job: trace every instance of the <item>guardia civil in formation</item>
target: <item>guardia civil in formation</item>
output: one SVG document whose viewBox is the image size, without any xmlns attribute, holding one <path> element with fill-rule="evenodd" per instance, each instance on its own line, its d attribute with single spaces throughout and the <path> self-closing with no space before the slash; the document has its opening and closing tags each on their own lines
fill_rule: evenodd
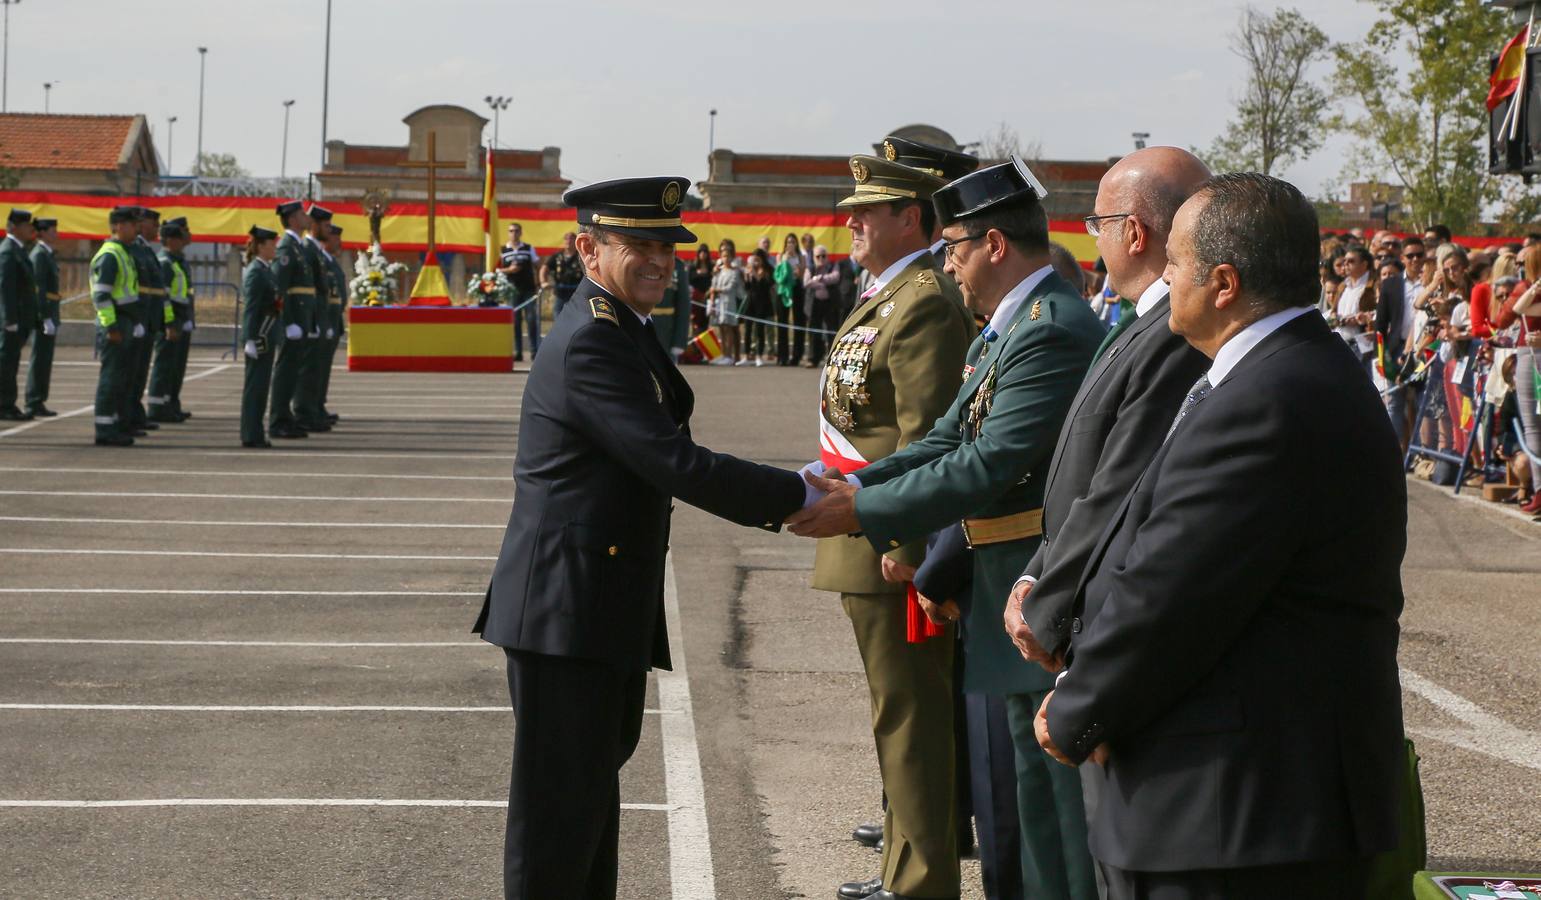
<svg viewBox="0 0 1541 900">
<path fill-rule="evenodd" d="M 91 262 L 91 293 L 97 321 L 97 353 L 100 365 L 93 412 L 96 445 L 132 446 L 135 436 L 145 433 L 134 428 L 127 414 L 134 371 L 135 348 L 132 342 L 146 335 L 138 279 L 138 269 L 129 249 L 137 238 L 139 213 L 135 206 L 119 206 L 111 210 L 108 217 L 112 236 L 98 249 Z"/>
<path fill-rule="evenodd" d="M 0 419 L 25 420 L 33 418 L 19 408 L 18 375 L 22 349 L 33 332 L 39 325 L 38 291 L 32 264 L 28 255 L 28 244 L 35 240 L 36 230 L 30 211 L 13 209 L 7 217 L 7 235 L 0 243 Z"/>
</svg>

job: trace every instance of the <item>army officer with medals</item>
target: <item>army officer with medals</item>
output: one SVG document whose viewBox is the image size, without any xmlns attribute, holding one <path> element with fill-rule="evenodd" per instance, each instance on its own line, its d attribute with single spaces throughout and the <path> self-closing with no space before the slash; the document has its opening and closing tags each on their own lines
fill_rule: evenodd
<svg viewBox="0 0 1541 900">
<path fill-rule="evenodd" d="M 855 484 L 815 478 L 833 495 L 788 522 L 795 533 L 816 537 L 857 533 L 874 550 L 909 544 L 962 519 L 965 537 L 974 550 L 972 601 L 964 628 L 965 690 L 1004 696 L 1016 754 L 1016 790 L 1023 841 L 1024 897 L 1091 898 L 1095 892 L 1078 776 L 1045 756 L 1033 736 L 1033 717 L 1044 694 L 1052 688 L 1052 674 L 1025 663 L 998 624 L 1011 587 L 1040 542 L 1044 484 L 1061 424 L 1104 331 L 1077 289 L 1061 279 L 1050 267 L 1048 220 L 1041 202 L 1044 191 L 1019 158 L 1009 162 L 977 171 L 937 191 L 934 198 L 947 247 L 948 267 L 971 311 L 989 317 L 989 324 L 969 349 L 960 387 L 949 409 L 925 438 L 854 473 Z"/>
<path fill-rule="evenodd" d="M 679 207 L 689 183 L 685 178 L 640 178 L 600 183 L 569 191 L 563 200 L 578 210 L 577 246 L 588 274 L 554 323 L 525 383 L 515 470 L 516 498 L 476 631 L 504 650 L 516 724 L 504 862 L 505 895 L 510 898 L 615 898 L 619 804 L 618 772 L 637 745 L 648 668 L 671 668 L 662 597 L 673 497 L 740 524 L 773 528 L 816 496 L 796 474 L 711 452 L 692 441 L 693 392 L 658 341 L 650 317 L 673 278 L 675 244 L 696 239 L 681 223 Z"/>
<path fill-rule="evenodd" d="M 952 401 L 965 352 L 976 328 L 955 287 L 928 251 L 935 218 L 929 195 L 944 184 L 939 177 L 878 157 L 857 155 L 849 160 L 856 188 L 840 205 L 848 209 L 853 259 L 878 276 L 835 335 L 820 385 L 820 461 L 829 468 L 850 474 L 922 437 Z M 837 592 L 853 626 L 871 694 L 874 737 L 888 803 L 885 815 L 882 876 L 873 883 L 904 897 L 950 897 L 958 894 L 959 875 L 954 780 L 953 641 L 950 636 L 910 644 L 905 631 L 906 588 L 883 577 L 883 561 L 912 568 L 924 558 L 925 534 L 875 548 L 866 539 L 841 534 L 819 542 L 812 582 L 814 589 Z M 849 897 L 863 883 L 854 883 L 841 890 Z"/>
</svg>

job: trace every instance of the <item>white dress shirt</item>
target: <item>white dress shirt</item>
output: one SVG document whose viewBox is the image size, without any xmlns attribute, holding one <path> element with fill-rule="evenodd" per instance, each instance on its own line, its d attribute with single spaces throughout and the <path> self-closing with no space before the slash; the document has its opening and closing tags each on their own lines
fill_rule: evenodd
<svg viewBox="0 0 1541 900">
<path fill-rule="evenodd" d="M 1136 303 L 1135 312 L 1137 317 L 1143 316 L 1166 296 L 1169 292 L 1169 288 L 1162 278 L 1158 278 L 1142 292 Z"/>
<path fill-rule="evenodd" d="M 1008 325 L 1017 310 L 1031 292 L 1053 271 L 1052 266 L 1046 265 L 1029 275 L 1003 297 L 989 320 L 993 323 L 999 323 L 1003 328 Z"/>
<path fill-rule="evenodd" d="M 1304 306 L 1285 309 L 1257 320 L 1229 339 L 1217 352 L 1207 375 L 1212 388 L 1217 387 L 1242 359 L 1267 337 L 1289 322 L 1306 313 L 1313 311 L 1314 307 Z"/>
<path fill-rule="evenodd" d="M 907 266 L 916 259 L 925 254 L 930 252 L 930 248 L 923 248 L 908 255 L 893 263 L 881 273 L 863 295 L 863 300 L 879 293 Z"/>
</svg>

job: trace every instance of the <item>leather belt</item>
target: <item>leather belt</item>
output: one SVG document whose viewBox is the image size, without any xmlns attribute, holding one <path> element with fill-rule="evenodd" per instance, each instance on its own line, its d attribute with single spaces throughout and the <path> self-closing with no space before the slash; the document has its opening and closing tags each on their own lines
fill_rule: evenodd
<svg viewBox="0 0 1541 900">
<path fill-rule="evenodd" d="M 992 518 L 963 519 L 962 525 L 965 542 L 971 548 L 1039 536 L 1043 533 L 1042 526 L 1043 508 L 1038 508 L 1010 515 Z"/>
<path fill-rule="evenodd" d="M 651 314 L 656 315 L 672 315 L 674 312 L 674 308 L 672 307 L 656 307 L 653 309 Z"/>
<path fill-rule="evenodd" d="M 138 293 L 143 296 L 167 296 L 167 291 L 164 289 L 142 287 L 138 289 Z"/>
<path fill-rule="evenodd" d="M 62 299 L 61 294 L 56 292 L 49 292 L 45 294 L 45 299 L 51 301 L 56 301 Z"/>
<path fill-rule="evenodd" d="M 315 295 L 317 290 L 313 287 L 292 286 L 286 289 L 286 293 L 290 294 L 311 295 Z"/>
</svg>

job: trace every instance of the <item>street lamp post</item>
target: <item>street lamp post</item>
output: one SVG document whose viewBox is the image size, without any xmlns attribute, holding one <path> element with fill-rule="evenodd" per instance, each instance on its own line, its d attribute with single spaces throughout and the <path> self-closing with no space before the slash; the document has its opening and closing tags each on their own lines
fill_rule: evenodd
<svg viewBox="0 0 1541 900">
<path fill-rule="evenodd" d="M 0 89 L 0 112 L 8 111 L 8 59 L 9 37 L 9 9 L 11 5 L 19 4 L 22 0 L 0 0 L 4 7 L 4 23 L 3 27 L 4 35 L 3 61 L 0 62 Z"/>
<path fill-rule="evenodd" d="M 327 0 L 326 13 L 324 62 L 321 135 L 321 168 L 325 169 L 325 160 L 328 126 L 329 90 L 332 0 Z"/>
<path fill-rule="evenodd" d="M 172 158 L 174 131 L 174 124 L 178 121 L 178 117 L 174 116 L 167 116 L 167 174 L 169 175 L 174 171 Z"/>
<path fill-rule="evenodd" d="M 287 146 L 289 130 L 290 110 L 296 100 L 290 99 L 283 101 L 284 113 L 283 144 L 281 156 L 281 178 L 286 177 L 287 153 Z"/>
<path fill-rule="evenodd" d="M 498 145 L 499 139 L 500 112 L 509 107 L 512 98 L 501 96 L 493 96 L 489 95 L 484 98 L 494 112 L 494 138 L 493 145 L 495 149 Z"/>
<path fill-rule="evenodd" d="M 718 113 L 717 109 L 713 108 L 709 110 L 709 150 L 708 155 L 710 160 L 715 148 L 715 119 Z"/>
<path fill-rule="evenodd" d="M 1147 146 L 1147 142 L 1151 135 L 1149 132 L 1133 132 L 1132 135 L 1136 150 L 1144 150 Z"/>
<path fill-rule="evenodd" d="M 200 58 L 199 99 L 197 129 L 197 144 L 195 162 L 193 168 L 193 177 L 200 177 L 203 164 L 203 137 L 206 57 L 208 47 L 201 46 L 197 48 Z"/>
<path fill-rule="evenodd" d="M 59 82 L 55 81 L 53 82 L 44 82 L 43 85 L 45 93 L 45 115 L 51 111 L 51 88 Z"/>
</svg>

